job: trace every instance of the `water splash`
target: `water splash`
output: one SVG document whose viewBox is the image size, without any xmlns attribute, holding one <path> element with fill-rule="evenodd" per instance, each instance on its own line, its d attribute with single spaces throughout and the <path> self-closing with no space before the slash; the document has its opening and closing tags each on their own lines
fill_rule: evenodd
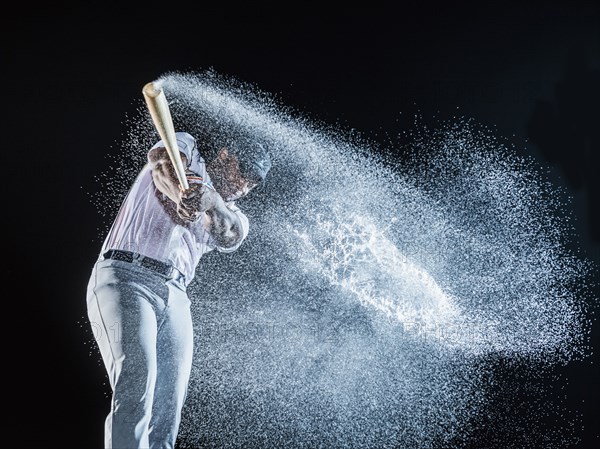
<svg viewBox="0 0 600 449">
<path fill-rule="evenodd" d="M 489 414 L 490 399 L 498 389 L 497 361 L 504 358 L 532 361 L 539 376 L 545 367 L 585 357 L 589 327 L 588 282 L 591 264 L 566 249 L 572 231 L 568 209 L 559 190 L 539 176 L 533 164 L 510 151 L 488 130 L 468 120 L 440 124 L 436 129 L 414 128 L 402 158 L 392 158 L 358 134 L 310 122 L 255 88 L 209 71 L 201 74 L 169 73 L 159 79 L 170 102 L 176 127 L 202 139 L 207 159 L 222 142 L 241 132 L 268 144 L 274 160 L 267 187 L 238 202 L 253 223 L 247 242 L 233 255 L 205 254 L 190 290 L 197 337 L 195 361 L 179 439 L 180 447 L 459 447 L 472 440 Z M 128 163 L 103 191 L 98 205 L 110 218 L 156 137 L 146 110 L 142 104 L 123 144 Z M 574 438 L 567 423 L 551 441 L 539 435 L 546 447 L 560 447 Z"/>
<path fill-rule="evenodd" d="M 421 331 L 426 332 L 450 325 L 460 316 L 455 300 L 445 293 L 427 271 L 410 261 L 382 231 L 365 215 L 356 215 L 346 222 L 334 208 L 326 219 L 316 213 L 314 227 L 300 232 L 296 229 L 290 230 L 298 236 L 303 244 L 298 247 L 305 250 L 300 256 L 305 264 L 320 273 L 325 280 L 356 298 L 362 304 L 382 312 L 385 318 L 392 319 L 405 326 L 419 326 Z M 431 337 L 440 336 L 430 332 Z"/>
</svg>

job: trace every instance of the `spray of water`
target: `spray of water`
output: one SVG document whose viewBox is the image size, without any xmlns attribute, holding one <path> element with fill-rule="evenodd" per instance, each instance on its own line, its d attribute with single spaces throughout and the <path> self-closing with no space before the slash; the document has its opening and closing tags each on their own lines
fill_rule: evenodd
<svg viewBox="0 0 600 449">
<path fill-rule="evenodd" d="M 239 202 L 252 224 L 247 241 L 235 254 L 209 253 L 203 257 L 190 290 L 196 333 L 194 366 L 179 439 L 180 447 L 462 447 L 489 422 L 499 360 L 528 360 L 539 377 L 546 367 L 586 356 L 589 325 L 588 294 L 590 263 L 567 250 L 572 231 L 568 207 L 558 189 L 542 178 L 535 166 L 500 143 L 493 132 L 468 120 L 406 130 L 409 144 L 402 148 L 403 158 L 392 158 L 361 136 L 307 120 L 253 87 L 208 71 L 204 73 L 168 73 L 159 79 L 169 101 L 176 127 L 200 138 L 207 159 L 231 135 L 242 133 L 269 146 L 273 162 L 267 185 Z M 100 177 L 105 187 L 96 201 L 106 217 L 111 217 L 157 136 L 142 104 L 138 115 L 130 121 L 120 169 Z M 560 447 L 574 438 L 567 424 L 553 434 L 535 435 L 547 447 Z M 538 404 L 537 416 L 528 418 L 529 436 L 537 420 L 555 412 Z M 504 427 L 515 423 L 496 419 Z"/>
</svg>

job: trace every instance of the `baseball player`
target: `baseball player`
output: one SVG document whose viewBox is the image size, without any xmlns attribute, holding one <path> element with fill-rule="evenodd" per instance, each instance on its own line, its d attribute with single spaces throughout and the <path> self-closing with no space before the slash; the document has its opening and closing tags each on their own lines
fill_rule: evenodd
<svg viewBox="0 0 600 449">
<path fill-rule="evenodd" d="M 234 202 L 263 182 L 271 165 L 269 155 L 260 144 L 243 141 L 222 148 L 211 162 L 205 161 L 199 151 L 194 136 L 179 131 L 176 136 L 189 185 L 187 190 L 181 189 L 163 141 L 159 141 L 148 151 L 148 160 L 131 187 L 104 241 L 98 258 L 93 267 L 87 289 L 87 308 L 89 320 L 107 372 L 112 391 L 111 407 L 105 422 L 105 448 L 174 448 L 191 371 L 193 340 L 190 300 L 186 292 L 202 255 L 211 250 L 230 252 L 238 249 L 248 234 L 249 220 Z"/>
</svg>

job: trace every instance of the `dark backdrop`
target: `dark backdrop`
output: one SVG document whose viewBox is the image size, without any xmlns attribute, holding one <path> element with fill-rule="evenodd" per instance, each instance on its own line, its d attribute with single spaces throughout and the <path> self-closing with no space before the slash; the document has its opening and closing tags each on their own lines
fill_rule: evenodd
<svg viewBox="0 0 600 449">
<path fill-rule="evenodd" d="M 103 373 L 85 343 L 85 289 L 89 271 L 98 250 L 99 215 L 88 194 L 98 187 L 94 177 L 108 168 L 110 154 L 126 130 L 124 120 L 145 83 L 168 71 L 215 69 L 277 95 L 282 102 L 321 121 L 341 124 L 384 142 L 386 133 L 394 134 L 409 126 L 412 112 L 449 117 L 460 114 L 495 128 L 519 149 L 551 168 L 551 177 L 572 196 L 580 240 L 577 250 L 597 261 L 600 241 L 598 154 L 600 149 L 599 130 L 600 9 L 595 2 L 558 2 L 551 5 L 462 6 L 450 3 L 404 3 L 385 9 L 348 7 L 325 11 L 287 4 L 279 10 L 266 10 L 254 4 L 244 7 L 178 9 L 171 5 L 123 18 L 121 10 L 78 6 L 72 11 L 55 6 L 37 9 L 15 4 L 18 12 L 4 19 L 1 49 L 4 81 L 2 121 L 4 147 L 5 227 L 4 301 L 11 305 L 4 318 L 4 372 L 9 374 L 3 408 L 10 415 L 4 431 L 16 439 L 13 447 L 97 448 L 102 438 L 101 422 L 108 406 Z M 583 412 L 582 449 L 600 441 L 598 426 L 598 367 L 596 355 L 563 370 L 571 379 L 565 392 L 568 405 Z M 595 325 L 591 344 L 598 341 Z M 510 435 L 501 436 L 510 447 Z"/>
</svg>

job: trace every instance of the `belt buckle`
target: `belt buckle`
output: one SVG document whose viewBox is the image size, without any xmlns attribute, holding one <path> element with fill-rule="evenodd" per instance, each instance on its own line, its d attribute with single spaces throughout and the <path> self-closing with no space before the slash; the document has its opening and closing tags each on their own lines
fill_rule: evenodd
<svg viewBox="0 0 600 449">
<path fill-rule="evenodd" d="M 131 263 L 143 266 L 143 262 L 145 258 L 142 254 L 134 252 L 130 252 L 131 259 Z"/>
</svg>

